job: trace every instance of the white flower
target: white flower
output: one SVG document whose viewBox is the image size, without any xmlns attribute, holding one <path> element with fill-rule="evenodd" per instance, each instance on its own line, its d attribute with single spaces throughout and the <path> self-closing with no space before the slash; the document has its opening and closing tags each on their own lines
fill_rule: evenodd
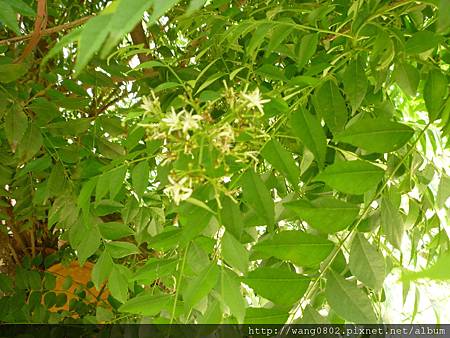
<svg viewBox="0 0 450 338">
<path fill-rule="evenodd" d="M 268 102 L 271 101 L 267 99 L 263 100 L 261 99 L 259 88 L 256 88 L 252 93 L 248 94 L 245 92 L 241 93 L 241 96 L 246 100 L 248 109 L 249 108 L 256 108 L 261 112 L 259 113 L 263 114 L 263 104 Z"/>
<path fill-rule="evenodd" d="M 192 130 L 199 129 L 200 125 L 199 126 L 199 121 L 203 118 L 199 115 L 192 115 L 192 112 L 189 112 L 183 111 L 184 113 L 182 116 L 182 129 L 185 134 L 190 130 Z"/>
<path fill-rule="evenodd" d="M 171 198 L 172 198 L 176 205 L 177 205 L 182 201 L 187 199 L 191 196 L 193 191 L 191 187 L 193 182 L 187 177 L 185 177 L 177 181 L 170 176 L 169 175 L 168 179 L 171 184 L 164 189 L 164 193 Z"/>
<path fill-rule="evenodd" d="M 182 113 L 176 113 L 173 107 L 172 107 L 170 112 L 166 117 L 162 119 L 162 122 L 166 124 L 167 127 L 169 127 L 169 133 L 182 129 L 182 123 L 180 119 L 180 114 Z"/>
<path fill-rule="evenodd" d="M 169 127 L 169 133 L 174 131 L 181 130 L 186 136 L 189 130 L 199 129 L 200 127 L 199 121 L 203 118 L 199 115 L 192 115 L 192 112 L 188 112 L 183 109 L 178 115 L 172 107 L 171 111 L 166 117 L 162 119 L 162 122 L 166 124 L 167 127 Z"/>
</svg>

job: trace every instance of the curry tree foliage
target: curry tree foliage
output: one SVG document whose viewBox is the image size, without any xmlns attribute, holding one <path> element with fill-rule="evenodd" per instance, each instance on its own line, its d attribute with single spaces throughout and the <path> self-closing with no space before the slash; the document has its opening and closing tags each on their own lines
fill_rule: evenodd
<svg viewBox="0 0 450 338">
<path fill-rule="evenodd" d="M 449 194 L 448 148 L 449 120 L 450 9 L 448 0 L 377 0 L 163 1 L 155 0 L 73 1 L 0 0 L 0 23 L 0 181 L 1 230 L 16 265 L 14 272 L 0 274 L 0 321 L 41 322 L 49 321 L 189 323 L 382 322 L 386 275 L 402 270 L 403 298 L 424 278 L 449 280 Z M 57 310 L 68 301 L 46 269 L 59 261 L 93 265 L 87 292 L 103 292 L 95 309 L 91 302 L 71 301 L 69 311 Z M 86 299 L 86 292 L 78 288 L 77 299 Z"/>
</svg>

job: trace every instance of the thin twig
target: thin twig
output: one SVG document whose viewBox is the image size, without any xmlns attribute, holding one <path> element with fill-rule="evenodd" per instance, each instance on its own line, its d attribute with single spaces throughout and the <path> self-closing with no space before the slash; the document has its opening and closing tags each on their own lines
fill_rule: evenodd
<svg viewBox="0 0 450 338">
<path fill-rule="evenodd" d="M 35 258 L 36 254 L 35 240 L 35 236 L 34 234 L 35 230 L 35 226 L 33 223 L 30 233 L 31 246 L 32 258 Z"/>
<path fill-rule="evenodd" d="M 44 29 L 40 32 L 41 36 L 41 37 L 55 33 L 75 27 L 80 26 L 93 17 L 94 16 L 90 15 L 67 23 L 50 28 Z M 33 33 L 25 35 L 16 37 L 2 40 L 0 40 L 0 45 L 7 45 L 24 41 L 31 39 L 33 35 Z"/>
<path fill-rule="evenodd" d="M 9 243 L 7 244 L 12 256 L 13 256 L 14 259 L 17 265 L 21 266 L 21 263 L 17 254 L 13 246 Z"/>
</svg>

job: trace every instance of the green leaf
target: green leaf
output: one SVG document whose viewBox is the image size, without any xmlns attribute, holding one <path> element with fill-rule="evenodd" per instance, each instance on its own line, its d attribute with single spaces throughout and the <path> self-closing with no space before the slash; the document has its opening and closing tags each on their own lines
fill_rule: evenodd
<svg viewBox="0 0 450 338">
<path fill-rule="evenodd" d="M 9 293 L 13 291 L 13 283 L 11 278 L 5 274 L 4 273 L 0 273 L 0 290 L 5 293 Z"/>
<path fill-rule="evenodd" d="M 188 202 L 185 202 L 180 205 L 179 218 L 182 226 L 181 241 L 183 244 L 188 242 L 192 240 L 200 234 L 208 225 L 212 219 L 213 215 L 208 209 L 199 206 Z"/>
<path fill-rule="evenodd" d="M 350 252 L 349 264 L 350 270 L 354 276 L 355 276 L 368 287 L 378 290 L 382 288 L 384 280 L 386 276 L 386 270 L 384 257 L 382 253 L 377 250 L 374 246 L 367 241 L 363 234 L 357 233 L 353 240 Z"/>
<path fill-rule="evenodd" d="M 232 235 L 226 230 L 222 238 L 222 256 L 226 263 L 244 274 L 247 272 L 248 268 L 249 253 L 248 252 L 242 243 L 241 243 Z"/>
<path fill-rule="evenodd" d="M 165 64 L 159 61 L 154 60 L 150 60 L 140 64 L 134 69 L 138 70 L 148 68 L 163 67 L 167 67 Z"/>
<path fill-rule="evenodd" d="M 142 161 L 133 168 L 131 175 L 133 188 L 136 193 L 139 197 L 142 197 L 148 185 L 149 176 L 150 170 L 149 165 L 147 161 Z"/>
<path fill-rule="evenodd" d="M 219 72 L 210 76 L 207 80 L 204 81 L 196 91 L 195 94 L 196 95 L 201 92 L 208 87 L 213 83 L 222 77 L 229 74 L 223 72 Z"/>
<path fill-rule="evenodd" d="M 269 191 L 265 186 L 259 175 L 258 175 L 252 170 L 247 170 L 240 179 L 243 190 L 244 199 L 249 207 L 255 211 L 266 222 L 267 226 L 272 227 L 275 221 L 274 204 L 273 200 Z"/>
<path fill-rule="evenodd" d="M 155 316 L 159 314 L 162 310 L 170 308 L 170 304 L 173 298 L 173 295 L 156 295 L 149 293 L 142 293 L 136 297 L 131 299 L 124 304 L 120 306 L 118 310 L 121 312 L 128 313 L 145 316 Z"/>
<path fill-rule="evenodd" d="M 449 270 L 450 262 L 450 252 L 445 252 L 438 258 L 434 264 L 429 267 L 417 272 L 409 271 L 404 271 L 402 276 L 403 280 L 408 280 L 408 281 L 420 279 L 429 279 L 443 281 L 450 280 L 450 268 Z"/>
<path fill-rule="evenodd" d="M 56 303 L 56 294 L 53 292 L 49 292 L 45 294 L 44 298 L 44 302 L 47 308 L 49 308 L 53 307 Z"/>
<path fill-rule="evenodd" d="M 291 201 L 283 204 L 286 208 L 295 212 L 300 218 L 308 223 L 312 227 L 324 233 L 333 233 L 338 232 L 348 227 L 355 220 L 359 213 L 359 207 L 355 205 L 330 197 L 323 197 L 312 201 L 302 200 Z"/>
<path fill-rule="evenodd" d="M 128 297 L 128 283 L 127 279 L 121 272 L 117 265 L 113 265 L 113 267 L 108 280 L 108 288 L 112 296 L 120 302 L 125 303 Z"/>
<path fill-rule="evenodd" d="M 25 165 L 25 166 L 15 178 L 20 177 L 30 172 L 41 172 L 49 168 L 52 164 L 50 157 L 48 155 L 41 157 L 40 157 L 31 161 Z"/>
<path fill-rule="evenodd" d="M 18 150 L 19 155 L 22 161 L 25 162 L 29 161 L 40 149 L 43 144 L 43 139 L 40 130 L 34 123 L 30 123 L 28 128 L 23 137 L 19 145 Z"/>
<path fill-rule="evenodd" d="M 418 70 L 413 66 L 409 64 L 405 63 L 397 63 L 392 74 L 393 78 L 398 85 L 404 92 L 407 96 L 415 97 L 417 93 L 417 89 L 420 81 L 420 74 Z"/>
<path fill-rule="evenodd" d="M 212 289 L 216 284 L 219 277 L 220 271 L 215 263 L 212 263 L 204 269 L 200 274 L 187 284 L 185 290 L 184 288 L 183 297 L 184 301 L 191 307 L 193 307 L 199 303 Z"/>
<path fill-rule="evenodd" d="M 366 76 L 364 66 L 360 60 L 357 59 L 350 62 L 347 66 L 344 72 L 343 77 L 344 90 L 350 102 L 353 112 L 355 112 L 360 106 L 366 95 L 368 87 L 368 80 Z"/>
<path fill-rule="evenodd" d="M 114 199 L 122 187 L 123 181 L 124 181 L 127 170 L 126 164 L 112 170 L 109 174 L 109 185 L 110 199 Z"/>
<path fill-rule="evenodd" d="M 140 252 L 136 245 L 132 243 L 127 242 L 113 241 L 114 242 L 109 242 L 105 244 L 105 247 L 109 254 L 114 258 L 121 258 L 134 254 L 139 254 Z"/>
<path fill-rule="evenodd" d="M 389 242 L 397 248 L 401 250 L 401 244 L 404 231 L 404 226 L 402 217 L 399 210 L 394 205 L 391 200 L 387 197 L 383 197 L 381 203 L 381 226 L 385 235 Z"/>
<path fill-rule="evenodd" d="M 9 110 L 5 117 L 4 132 L 13 152 L 15 151 L 19 143 L 22 139 L 27 129 L 28 125 L 28 119 L 25 113 L 20 109 L 14 107 Z"/>
<path fill-rule="evenodd" d="M 85 233 L 83 235 L 83 239 L 76 248 L 77 255 L 81 266 L 85 263 L 88 258 L 96 252 L 100 245 L 101 241 L 101 237 L 99 232 L 96 226 L 88 226 Z M 81 230 L 80 228 L 76 230 Z"/>
<path fill-rule="evenodd" d="M 314 181 L 322 181 L 334 189 L 344 193 L 357 195 L 362 194 L 376 187 L 380 182 L 384 176 L 384 170 L 379 167 L 367 162 L 360 160 L 337 162 L 329 166 L 321 173 L 315 177 Z"/>
<path fill-rule="evenodd" d="M 61 52 L 62 52 L 63 48 L 71 43 L 72 43 L 78 40 L 80 35 L 82 31 L 82 27 L 79 27 L 74 29 L 69 33 L 60 38 L 46 54 L 42 60 L 40 64 L 40 69 L 44 69 L 42 68 L 47 64 L 49 60 Z"/>
<path fill-rule="evenodd" d="M 57 307 L 61 307 L 65 305 L 67 302 L 67 295 L 64 293 L 59 293 L 56 298 L 56 302 L 55 306 Z"/>
<path fill-rule="evenodd" d="M 261 259 L 265 259 L 273 257 L 283 260 L 289 261 L 299 266 L 306 267 L 317 267 L 331 252 L 334 246 L 333 243 L 322 237 L 316 236 L 300 231 L 288 230 L 290 231 L 282 231 L 258 242 L 253 247 L 250 259 L 254 260 Z"/>
<path fill-rule="evenodd" d="M 9 2 L 2 0 L 0 0 L 0 21 L 9 28 L 15 33 L 20 36 L 20 31 L 15 10 L 12 8 Z"/>
<path fill-rule="evenodd" d="M 77 203 L 78 206 L 82 211 L 84 219 L 87 219 L 89 214 L 90 208 L 90 199 L 97 182 L 94 178 L 83 184 L 80 192 L 78 196 Z"/>
<path fill-rule="evenodd" d="M 53 168 L 48 179 L 48 183 L 47 185 L 49 196 L 58 196 L 64 191 L 65 179 L 65 173 L 63 165 L 59 162 L 53 167 Z"/>
<path fill-rule="evenodd" d="M 157 86 L 154 90 L 155 93 L 169 89 L 175 88 L 182 87 L 182 84 L 175 82 L 165 82 Z"/>
<path fill-rule="evenodd" d="M 167 228 L 161 233 L 155 236 L 148 240 L 148 244 L 149 248 L 152 248 L 158 250 L 166 250 L 170 248 L 173 248 L 179 245 L 182 232 L 181 229 L 172 227 L 171 228 Z M 183 244 L 185 244 L 185 240 L 184 242 Z"/>
<path fill-rule="evenodd" d="M 221 201 L 222 205 L 222 209 L 220 211 L 220 219 L 222 223 L 225 227 L 227 231 L 231 233 L 234 237 L 240 240 L 244 226 L 243 217 L 240 210 L 239 205 L 230 198 L 225 196 Z"/>
<path fill-rule="evenodd" d="M 444 104 L 446 98 L 448 94 L 448 81 L 446 76 L 439 70 L 434 69 L 429 72 L 428 77 L 425 83 L 423 95 L 425 102 L 426 107 L 428 111 L 430 120 L 433 121 L 440 117 L 440 113 Z"/>
<path fill-rule="evenodd" d="M 0 82 L 5 83 L 9 83 L 15 81 L 23 76 L 27 73 L 27 69 L 26 65 L 22 64 L 0 64 Z"/>
<path fill-rule="evenodd" d="M 38 271 L 34 270 L 31 270 L 26 272 L 29 285 L 31 290 L 40 290 L 42 286 L 42 284 L 41 277 Z"/>
<path fill-rule="evenodd" d="M 266 35 L 273 26 L 273 24 L 269 23 L 265 23 L 257 26 L 250 40 L 246 49 L 249 56 L 256 57 L 257 53 L 255 53 L 260 46 L 264 40 Z"/>
<path fill-rule="evenodd" d="M 272 31 L 270 40 L 267 46 L 266 55 L 267 56 L 268 55 L 277 49 L 284 40 L 291 34 L 294 29 L 293 27 L 287 26 L 285 24 L 281 23 L 274 27 Z"/>
<path fill-rule="evenodd" d="M 76 63 L 74 68 L 75 74 L 79 74 L 92 58 L 101 48 L 103 44 L 109 33 L 108 26 L 111 20 L 112 15 L 99 15 L 92 18 L 85 24 L 84 28 L 81 33 L 79 38 L 78 49 L 78 53 Z"/>
<path fill-rule="evenodd" d="M 63 135 L 65 136 L 78 135 L 83 133 L 88 130 L 90 126 L 90 122 L 91 122 L 89 118 L 80 118 L 78 119 L 70 119 L 66 121 L 62 121 L 51 123 L 46 125 L 46 128 L 53 134 Z"/>
<path fill-rule="evenodd" d="M 150 261 L 146 263 L 143 267 L 136 271 L 132 278 L 133 280 L 142 281 L 148 281 L 149 284 L 158 278 L 160 278 L 174 273 L 177 267 L 178 263 L 178 259 L 168 259 L 166 260 L 162 260 Z"/>
<path fill-rule="evenodd" d="M 235 316 L 238 322 L 243 324 L 246 310 L 246 302 L 240 291 L 240 282 L 235 274 L 225 269 L 222 269 L 220 277 L 220 293 L 222 300 L 225 305 L 229 307 L 231 314 Z"/>
<path fill-rule="evenodd" d="M 390 67 L 391 64 L 396 55 L 395 50 L 395 46 L 393 40 L 390 36 L 385 30 L 380 27 L 377 31 L 377 33 L 373 47 L 371 58 L 373 58 L 373 64 L 376 65 L 376 70 L 381 74 L 386 68 Z M 377 83 L 377 89 L 379 84 Z"/>
<path fill-rule="evenodd" d="M 289 316 L 288 310 L 284 310 L 275 308 L 270 309 L 266 308 L 255 308 L 251 307 L 247 309 L 245 318 L 244 322 L 247 324 L 285 324 Z"/>
<path fill-rule="evenodd" d="M 302 313 L 302 317 L 294 322 L 294 324 L 314 324 L 323 325 L 330 324 L 327 320 L 327 319 L 320 315 L 320 313 L 310 305 L 307 305 L 305 309 L 304 309 Z"/>
<path fill-rule="evenodd" d="M 15 0 L 11 2 L 10 1 L 10 5 L 19 13 L 25 16 L 29 16 L 32 17 L 36 15 L 35 11 L 27 4 L 24 1 L 20 0 Z"/>
<path fill-rule="evenodd" d="M 269 80 L 283 81 L 287 81 L 287 79 L 282 68 L 274 66 L 270 64 L 264 64 L 254 72 L 257 73 L 255 74 L 262 76 L 260 77 L 271 79 Z"/>
<path fill-rule="evenodd" d="M 97 308 L 96 306 L 96 320 L 98 323 L 102 323 L 111 321 L 114 317 L 114 315 L 111 310 L 109 310 L 103 307 L 98 306 Z"/>
<path fill-rule="evenodd" d="M 447 0 L 440 0 L 439 3 L 438 25 L 438 32 L 441 33 L 447 33 L 450 27 L 450 2 Z"/>
<path fill-rule="evenodd" d="M 261 151 L 261 155 L 276 169 L 285 176 L 294 186 L 298 186 L 299 176 L 300 172 L 293 158 L 292 153 L 288 152 L 277 140 L 271 139 L 266 144 Z"/>
<path fill-rule="evenodd" d="M 229 76 L 231 81 L 232 80 L 238 75 L 236 74 L 238 74 L 243 70 L 247 68 L 245 67 L 240 67 L 231 72 Z"/>
<path fill-rule="evenodd" d="M 405 52 L 408 54 L 419 54 L 435 48 L 438 44 L 440 40 L 438 36 L 434 33 L 430 31 L 425 30 L 414 33 L 406 42 L 405 47 Z"/>
<path fill-rule="evenodd" d="M 224 316 L 222 304 L 215 298 L 210 301 L 208 300 L 206 309 L 202 315 L 196 323 L 197 324 L 221 324 Z M 201 332 L 203 333 L 210 332 L 215 329 L 203 329 L 203 330 L 199 327 L 195 334 L 197 337 Z"/>
<path fill-rule="evenodd" d="M 292 113 L 291 124 L 293 134 L 298 137 L 307 148 L 313 153 L 318 164 L 321 169 L 324 165 L 327 147 L 327 140 L 322 127 L 318 119 L 304 109 L 301 109 L 293 114 Z"/>
<path fill-rule="evenodd" d="M 108 251 L 104 250 L 93 267 L 92 272 L 91 278 L 97 290 L 100 290 L 102 285 L 104 281 L 108 279 L 112 270 L 114 264 L 112 258 L 109 254 Z"/>
<path fill-rule="evenodd" d="M 391 121 L 384 118 L 378 118 L 376 119 L 361 119 L 356 122 L 347 128 L 341 133 L 335 137 L 335 140 L 340 142 L 349 143 L 370 152 L 384 153 L 393 151 L 398 149 L 407 143 L 409 139 L 413 136 L 414 130 L 408 126 L 400 123 Z"/>
<path fill-rule="evenodd" d="M 297 51 L 296 53 L 297 59 L 297 65 L 298 69 L 302 69 L 309 61 L 313 57 L 316 52 L 319 39 L 318 33 L 310 33 L 312 34 L 307 34 L 302 37 L 300 41 L 300 45 L 296 47 Z"/>
<path fill-rule="evenodd" d="M 328 80 L 318 89 L 315 92 L 313 103 L 317 112 L 324 120 L 326 124 L 333 134 L 343 130 L 348 118 L 348 111 L 343 97 L 337 85 L 332 80 Z"/>
<path fill-rule="evenodd" d="M 106 172 L 99 176 L 99 177 L 96 184 L 96 190 L 95 194 L 96 204 L 97 204 L 105 197 L 109 190 L 111 178 L 111 176 L 110 172 Z"/>
<path fill-rule="evenodd" d="M 160 18 L 159 17 L 163 15 L 169 10 L 177 4 L 180 0 L 153 0 L 153 10 L 152 15 L 150 19 L 150 23 L 155 21 Z"/>
<path fill-rule="evenodd" d="M 108 222 L 106 223 L 99 223 L 97 224 L 100 231 L 101 235 L 104 239 L 113 240 L 115 240 L 132 235 L 134 232 L 130 227 L 125 224 L 117 222 Z"/>
<path fill-rule="evenodd" d="M 251 287 L 258 295 L 270 300 L 276 304 L 284 305 L 288 306 L 293 304 L 299 300 L 305 292 L 310 282 L 310 279 L 284 268 L 277 268 L 261 267 L 248 273 L 246 277 L 242 279 L 243 282 Z"/>
<path fill-rule="evenodd" d="M 186 15 L 190 15 L 194 12 L 200 9 L 205 5 L 206 1 L 207 0 L 191 0 L 189 4 L 189 6 L 186 12 Z"/>
<path fill-rule="evenodd" d="M 377 318 L 370 301 L 368 297 L 363 290 L 358 288 L 355 283 L 346 280 L 342 277 L 334 272 L 331 271 L 327 276 L 327 280 L 325 292 L 326 297 L 331 309 L 337 313 L 341 317 L 350 322 L 358 324 L 371 324 L 377 322 Z"/>
<path fill-rule="evenodd" d="M 443 173 L 439 183 L 438 190 L 436 198 L 436 205 L 440 208 L 444 208 L 447 200 L 450 196 L 450 177 Z"/>
<path fill-rule="evenodd" d="M 110 52 L 114 46 L 118 44 L 125 34 L 129 33 L 140 21 L 145 11 L 149 9 L 152 4 L 156 2 L 155 0 L 135 0 L 131 2 L 122 0 L 117 2 L 115 8 L 107 7 L 101 15 L 106 15 L 112 12 L 109 24 L 105 29 L 109 34 L 107 38 L 100 54 L 102 58 L 106 57 Z M 155 20 L 152 15 L 149 24 L 153 24 Z"/>
<path fill-rule="evenodd" d="M 215 211 L 210 208 L 206 203 L 199 200 L 193 197 L 190 197 L 184 201 L 187 203 L 189 203 L 201 208 L 207 211 L 212 214 L 215 214 Z"/>
</svg>

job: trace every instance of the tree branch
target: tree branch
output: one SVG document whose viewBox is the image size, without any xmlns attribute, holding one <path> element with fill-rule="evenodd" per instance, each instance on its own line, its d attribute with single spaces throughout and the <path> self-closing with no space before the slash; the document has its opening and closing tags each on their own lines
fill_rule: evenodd
<svg viewBox="0 0 450 338">
<path fill-rule="evenodd" d="M 34 30 L 28 43 L 23 52 L 15 62 L 16 63 L 20 63 L 24 61 L 28 55 L 30 55 L 39 42 L 41 38 L 41 32 L 46 28 L 47 22 L 47 0 L 38 0 L 37 9 L 37 15 L 34 27 Z"/>
<path fill-rule="evenodd" d="M 80 26 L 93 17 L 94 16 L 90 15 L 71 22 L 60 25 L 51 28 L 43 29 L 40 33 L 40 37 L 44 36 L 59 32 L 65 30 L 70 29 L 74 27 Z M 31 39 L 34 33 L 16 37 L 2 40 L 0 40 L 0 46 L 3 45 L 7 45 L 24 41 Z"/>
</svg>

